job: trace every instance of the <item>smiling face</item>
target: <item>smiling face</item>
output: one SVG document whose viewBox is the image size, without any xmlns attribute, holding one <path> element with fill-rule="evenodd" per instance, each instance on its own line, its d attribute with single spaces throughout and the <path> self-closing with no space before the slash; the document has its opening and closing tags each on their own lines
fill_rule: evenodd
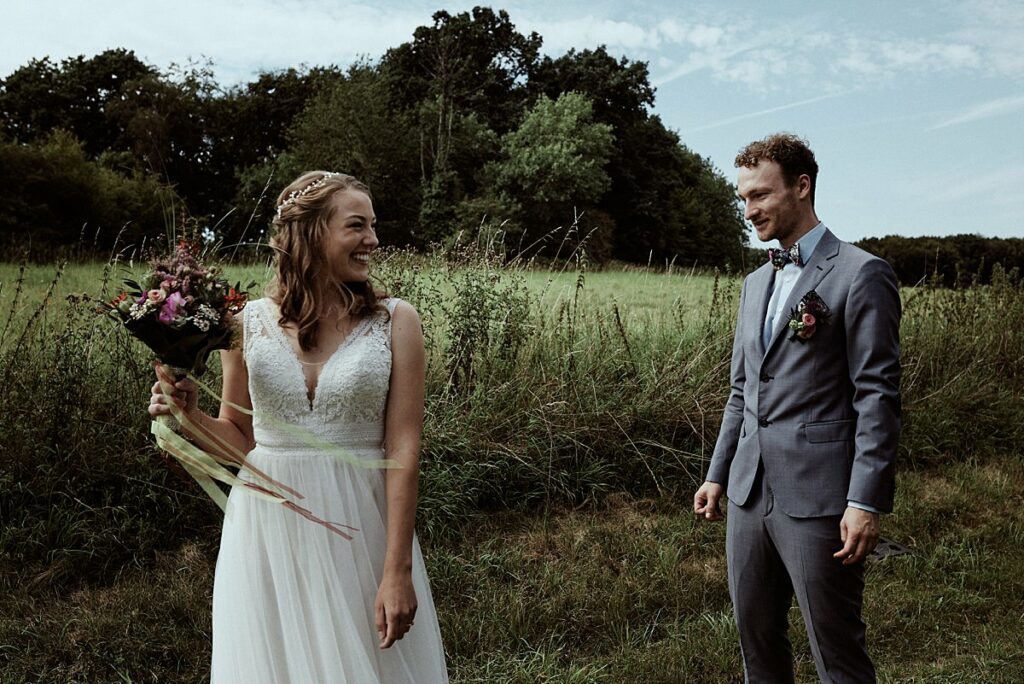
<svg viewBox="0 0 1024 684">
<path fill-rule="evenodd" d="M 369 277 L 370 254 L 378 245 L 376 234 L 376 219 L 370 197 L 365 193 L 352 188 L 336 192 L 331 201 L 331 214 L 327 225 L 328 231 L 323 243 L 324 257 L 333 278 L 339 282 L 365 282 Z"/>
<path fill-rule="evenodd" d="M 810 200 L 810 179 L 805 175 L 800 175 L 792 185 L 788 184 L 778 163 L 761 159 L 755 167 L 740 167 L 738 178 L 738 196 L 745 204 L 744 218 L 751 222 L 760 240 L 765 242 L 776 238 L 786 249 L 817 223 Z"/>
</svg>

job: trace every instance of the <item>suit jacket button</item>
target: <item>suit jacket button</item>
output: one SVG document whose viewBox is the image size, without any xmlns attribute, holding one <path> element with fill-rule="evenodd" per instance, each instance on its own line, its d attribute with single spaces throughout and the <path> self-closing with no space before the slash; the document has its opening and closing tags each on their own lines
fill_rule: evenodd
<svg viewBox="0 0 1024 684">
<path fill-rule="evenodd" d="M 769 427 L 770 423 L 771 422 L 764 418 L 759 419 L 759 426 L 763 428 Z"/>
<path fill-rule="evenodd" d="M 762 383 L 766 383 L 770 381 L 772 378 L 766 371 L 763 371 L 760 376 L 760 380 Z"/>
</svg>

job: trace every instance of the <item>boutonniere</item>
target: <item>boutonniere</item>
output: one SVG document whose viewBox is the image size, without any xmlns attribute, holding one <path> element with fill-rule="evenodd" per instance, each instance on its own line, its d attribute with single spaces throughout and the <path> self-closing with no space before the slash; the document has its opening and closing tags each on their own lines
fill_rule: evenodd
<svg viewBox="0 0 1024 684">
<path fill-rule="evenodd" d="M 827 324 L 831 314 L 830 309 L 815 291 L 811 290 L 802 297 L 797 307 L 791 310 L 788 326 L 794 333 L 792 340 L 805 341 L 814 335 L 818 326 Z"/>
</svg>

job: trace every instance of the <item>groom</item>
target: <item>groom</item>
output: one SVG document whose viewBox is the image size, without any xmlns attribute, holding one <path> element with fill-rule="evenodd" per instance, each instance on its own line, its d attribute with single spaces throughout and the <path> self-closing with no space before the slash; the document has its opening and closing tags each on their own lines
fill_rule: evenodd
<svg viewBox="0 0 1024 684">
<path fill-rule="evenodd" d="M 900 424 L 899 363 L 900 300 L 894 273 L 886 262 L 836 238 L 818 219 L 813 206 L 818 166 L 805 141 L 789 134 L 777 134 L 746 146 L 736 158 L 739 194 L 760 241 L 778 240 L 782 249 L 770 250 L 770 260 L 746 278 L 742 291 L 731 364 L 731 390 L 706 480 L 694 496 L 694 512 L 706 521 L 723 519 L 720 503 L 726 492 L 730 501 L 726 543 L 729 585 L 738 627 L 747 683 L 777 683 L 794 680 L 787 615 L 794 593 L 803 615 L 819 679 L 827 683 L 875 682 L 875 671 L 867 652 L 861 611 L 864 583 L 864 560 L 878 542 L 879 514 L 893 510 L 894 461 Z"/>
</svg>

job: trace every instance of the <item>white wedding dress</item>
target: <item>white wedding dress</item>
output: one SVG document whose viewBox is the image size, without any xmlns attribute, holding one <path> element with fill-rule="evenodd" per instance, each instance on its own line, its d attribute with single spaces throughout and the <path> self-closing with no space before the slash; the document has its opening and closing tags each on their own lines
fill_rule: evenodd
<svg viewBox="0 0 1024 684">
<path fill-rule="evenodd" d="M 297 426 L 361 459 L 383 459 L 384 413 L 391 369 L 390 314 L 398 300 L 385 300 L 388 311 L 361 321 L 324 365 L 311 403 L 308 398 L 302 367 L 277 321 L 277 306 L 265 299 L 250 302 L 244 310 L 244 353 L 254 411 L 253 427 L 256 444 L 247 461 L 274 479 L 304 495 L 298 503 L 322 519 L 359 528 L 350 542 L 284 507 L 237 490 L 230 494 L 214 581 L 212 684 L 440 684 L 448 681 L 440 631 L 418 542 L 414 537 L 412 578 L 418 603 L 414 627 L 388 650 L 380 650 L 373 609 L 386 554 L 386 523 L 385 470 L 354 466 L 310 446 L 281 423 Z"/>
</svg>

